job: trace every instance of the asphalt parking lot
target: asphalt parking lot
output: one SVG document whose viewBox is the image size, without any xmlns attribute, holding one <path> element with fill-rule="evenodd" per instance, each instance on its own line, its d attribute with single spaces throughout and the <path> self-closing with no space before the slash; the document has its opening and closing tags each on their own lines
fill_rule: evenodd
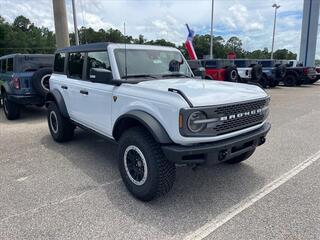
<svg viewBox="0 0 320 240">
<path fill-rule="evenodd" d="M 317 154 L 320 150 L 320 83 L 311 86 L 304 86 L 291 88 L 279 87 L 268 91 L 272 97 L 270 119 L 272 126 L 267 143 L 263 146 L 247 161 L 239 165 L 229 165 L 223 164 L 208 168 L 200 168 L 195 171 L 184 167 L 178 169 L 175 185 L 168 195 L 149 203 L 143 203 L 136 200 L 127 192 L 118 174 L 115 145 L 78 129 L 73 141 L 63 145 L 53 142 L 48 130 L 45 109 L 30 108 L 24 111 L 20 120 L 12 122 L 6 121 L 1 108 L 0 119 L 0 239 L 181 239 L 185 238 L 196 239 L 200 236 L 210 239 L 320 239 L 320 160 Z M 244 203 L 267 185 L 280 178 L 311 157 L 314 161 L 268 193 L 249 204 L 234 208 L 240 203 Z"/>
</svg>

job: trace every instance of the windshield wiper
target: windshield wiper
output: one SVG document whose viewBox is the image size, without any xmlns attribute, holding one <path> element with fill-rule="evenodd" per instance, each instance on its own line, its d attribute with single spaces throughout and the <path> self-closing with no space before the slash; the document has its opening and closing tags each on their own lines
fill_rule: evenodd
<svg viewBox="0 0 320 240">
<path fill-rule="evenodd" d="M 160 76 L 163 77 L 184 77 L 189 78 L 191 77 L 185 74 L 179 73 L 173 73 L 171 74 L 165 74 Z"/>
<path fill-rule="evenodd" d="M 136 74 L 138 75 L 133 75 L 123 76 L 122 79 L 135 78 L 144 78 L 144 77 L 148 78 L 152 78 L 157 79 L 158 77 L 154 75 L 148 74 Z"/>
</svg>

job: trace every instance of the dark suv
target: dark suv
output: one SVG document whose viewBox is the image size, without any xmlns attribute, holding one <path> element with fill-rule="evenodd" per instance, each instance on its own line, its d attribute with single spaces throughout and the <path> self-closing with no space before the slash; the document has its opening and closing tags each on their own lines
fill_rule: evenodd
<svg viewBox="0 0 320 240">
<path fill-rule="evenodd" d="M 8 120 L 18 119 L 20 116 L 20 107 L 23 105 L 32 105 L 43 106 L 45 101 L 45 96 L 49 89 L 49 79 L 52 73 L 53 59 L 53 55 L 33 54 L 14 54 L 0 57 L 0 88 L 1 98 L 3 102 L 3 106 L 4 112 Z"/>
<path fill-rule="evenodd" d="M 257 60 L 257 61 L 261 66 L 262 64 L 262 69 L 263 73 L 261 79 L 260 84 L 264 86 L 265 87 L 269 86 L 270 87 L 276 87 L 283 79 L 286 75 L 286 64 L 284 64 L 279 61 L 275 60 L 266 59 L 264 60 Z"/>
</svg>

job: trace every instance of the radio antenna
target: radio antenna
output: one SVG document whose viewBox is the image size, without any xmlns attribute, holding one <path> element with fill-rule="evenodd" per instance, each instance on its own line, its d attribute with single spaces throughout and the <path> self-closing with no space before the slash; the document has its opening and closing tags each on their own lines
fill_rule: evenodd
<svg viewBox="0 0 320 240">
<path fill-rule="evenodd" d="M 125 54 L 125 80 L 127 80 L 127 50 L 126 43 L 127 39 L 126 34 L 126 25 L 124 21 L 124 40 Z"/>
</svg>

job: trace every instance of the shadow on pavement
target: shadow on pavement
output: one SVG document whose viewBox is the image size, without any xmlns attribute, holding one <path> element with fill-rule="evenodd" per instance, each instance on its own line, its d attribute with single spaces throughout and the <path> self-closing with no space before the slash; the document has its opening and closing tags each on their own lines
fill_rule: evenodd
<svg viewBox="0 0 320 240">
<path fill-rule="evenodd" d="M 164 232 L 171 235 L 188 232 L 202 225 L 212 218 L 244 199 L 260 188 L 265 185 L 265 180 L 255 173 L 254 169 L 245 163 L 237 165 L 232 165 L 222 164 L 209 168 L 199 168 L 195 171 L 185 167 L 177 168 L 177 175 L 175 185 L 169 194 L 149 203 L 144 203 L 135 199 L 129 194 L 121 181 L 115 184 L 104 186 L 105 198 L 111 201 L 112 207 L 121 212 L 124 216 L 144 225 L 159 229 Z M 42 138 L 41 143 L 46 147 L 61 154 L 84 173 L 99 184 L 116 180 L 120 178 L 117 165 L 117 145 L 85 132 L 81 130 L 77 130 L 73 141 L 65 144 L 54 143 L 49 135 Z"/>
<path fill-rule="evenodd" d="M 0 107 L 0 124 L 15 124 L 28 123 L 32 123 L 36 121 L 46 121 L 46 112 L 47 112 L 45 107 L 39 108 L 41 107 L 27 106 L 29 107 L 22 106 L 21 109 L 21 115 L 19 119 L 11 121 L 7 120 L 3 111 L 3 107 Z"/>
</svg>

